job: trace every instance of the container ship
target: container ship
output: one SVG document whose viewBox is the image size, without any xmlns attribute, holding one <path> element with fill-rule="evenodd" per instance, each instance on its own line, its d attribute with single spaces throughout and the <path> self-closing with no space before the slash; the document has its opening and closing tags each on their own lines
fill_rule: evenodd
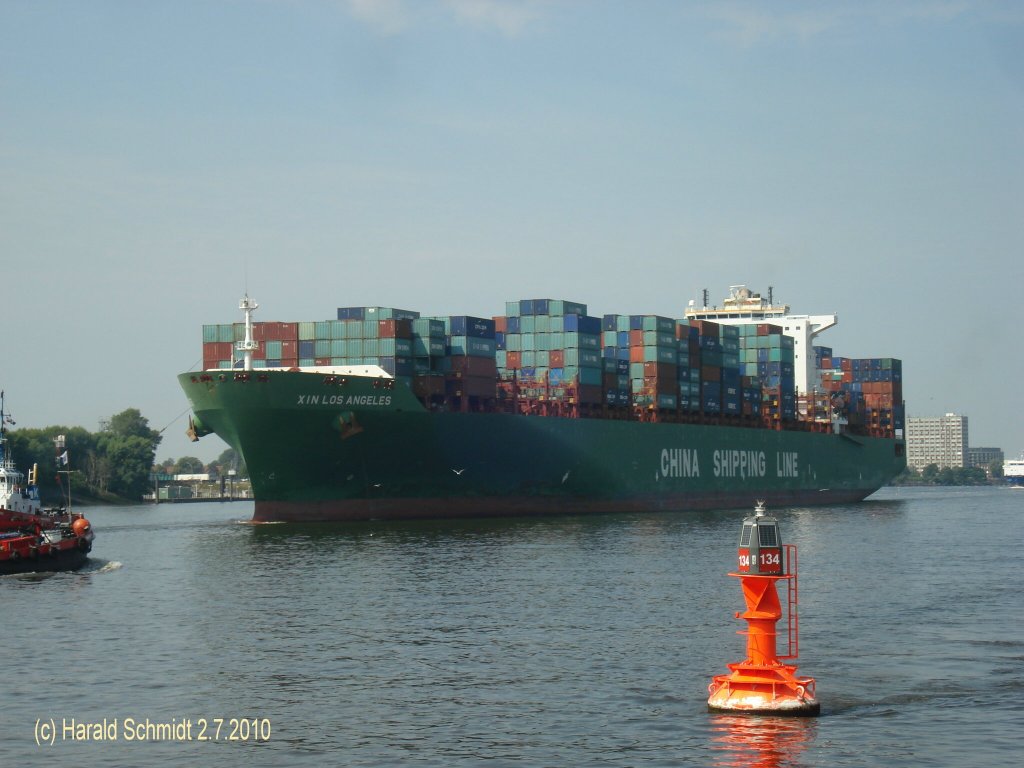
<svg viewBox="0 0 1024 768">
<path fill-rule="evenodd" d="M 846 359 L 815 343 L 817 335 L 836 323 L 835 315 L 799 316 L 742 286 L 734 286 L 721 307 L 691 305 L 680 319 L 656 315 L 589 315 L 585 304 L 565 300 L 535 299 L 507 302 L 504 315 L 423 317 L 417 312 L 386 307 L 341 307 L 330 320 L 303 322 L 252 322 L 257 305 L 247 296 L 239 302 L 245 322 L 203 326 L 203 369 L 178 376 L 192 409 L 188 431 L 193 440 L 215 432 L 243 458 L 252 483 L 256 521 L 320 521 L 578 514 L 748 507 L 755 498 L 774 505 L 816 505 L 861 501 L 906 468 L 901 362 L 894 358 Z"/>
</svg>

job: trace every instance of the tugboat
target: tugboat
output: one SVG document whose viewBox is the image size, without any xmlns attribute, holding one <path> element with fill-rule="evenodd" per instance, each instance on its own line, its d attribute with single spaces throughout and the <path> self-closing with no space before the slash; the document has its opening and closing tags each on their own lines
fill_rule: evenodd
<svg viewBox="0 0 1024 768">
<path fill-rule="evenodd" d="M 7 445 L 6 426 L 14 423 L 3 409 L 3 393 L 0 391 L 0 575 L 23 573 L 77 570 L 86 564 L 94 536 L 90 522 L 80 513 L 71 512 L 70 503 L 70 480 L 66 507 L 44 508 L 41 502 L 38 489 L 38 466 L 34 464 L 27 477 L 16 467 Z M 55 439 L 58 464 L 66 467 L 69 460 L 62 435 Z"/>
</svg>

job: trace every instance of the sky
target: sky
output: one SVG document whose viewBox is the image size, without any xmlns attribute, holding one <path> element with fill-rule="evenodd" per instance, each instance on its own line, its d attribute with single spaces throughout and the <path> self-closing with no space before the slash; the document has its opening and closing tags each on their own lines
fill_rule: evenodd
<svg viewBox="0 0 1024 768">
<path fill-rule="evenodd" d="M 818 340 L 845 357 L 902 358 L 908 415 L 966 414 L 971 445 L 1000 447 L 1011 457 L 1024 452 L 1024 418 L 1017 391 L 1024 378 L 1024 299 L 1024 4 L 979 0 L 704 2 L 548 0 L 90 0 L 0 0 L 0 304 L 5 331 L 0 383 L 18 427 L 81 426 L 94 431 L 113 414 L 135 407 L 164 435 L 156 457 L 213 459 L 227 446 L 214 436 L 192 445 L 184 436 L 188 405 L 175 377 L 200 365 L 203 324 L 239 321 L 238 300 L 246 292 L 260 304 L 255 320 L 301 321 L 333 319 L 339 306 L 391 306 L 433 314 L 500 315 L 507 299 L 554 298 L 585 302 L 592 313 L 681 315 L 705 288 L 718 304 L 733 284 L 746 284 L 806 314 L 837 313 L 840 323 Z"/>
</svg>

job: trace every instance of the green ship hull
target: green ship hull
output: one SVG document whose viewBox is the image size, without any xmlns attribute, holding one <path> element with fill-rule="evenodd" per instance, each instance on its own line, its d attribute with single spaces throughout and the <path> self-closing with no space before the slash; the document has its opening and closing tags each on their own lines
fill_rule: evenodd
<svg viewBox="0 0 1024 768">
<path fill-rule="evenodd" d="M 256 521 L 316 521 L 572 514 L 654 510 L 677 511 L 716 508 L 747 508 L 758 498 L 772 505 L 818 505 L 862 500 L 901 472 L 907 463 L 901 439 L 704 424 L 654 423 L 609 419 L 428 411 L 406 385 L 386 379 L 295 371 L 213 372 L 180 374 L 179 381 L 193 408 L 197 434 L 216 433 L 243 456 L 253 487 Z"/>
</svg>

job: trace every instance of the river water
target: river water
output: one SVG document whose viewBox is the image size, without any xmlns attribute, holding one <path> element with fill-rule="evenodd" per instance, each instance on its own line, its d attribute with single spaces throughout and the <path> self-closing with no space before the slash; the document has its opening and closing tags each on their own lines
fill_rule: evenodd
<svg viewBox="0 0 1024 768">
<path fill-rule="evenodd" d="M 0 578 L 1 638 L 6 659 L 0 702 L 0 743 L 5 765 L 33 765 L 49 759 L 80 766 L 321 766 L 1017 766 L 1024 743 L 1024 608 L 1019 589 L 1024 493 L 1006 489 L 885 489 L 866 502 L 850 506 L 775 509 L 785 542 L 798 545 L 800 568 L 800 673 L 816 677 L 822 715 L 811 719 L 712 715 L 706 711 L 707 683 L 746 653 L 735 612 L 744 609 L 738 581 L 731 577 L 744 510 L 681 514 L 630 514 L 577 518 L 316 525 L 248 525 L 251 502 L 89 508 L 97 536 L 90 565 L 79 573 Z"/>
</svg>

